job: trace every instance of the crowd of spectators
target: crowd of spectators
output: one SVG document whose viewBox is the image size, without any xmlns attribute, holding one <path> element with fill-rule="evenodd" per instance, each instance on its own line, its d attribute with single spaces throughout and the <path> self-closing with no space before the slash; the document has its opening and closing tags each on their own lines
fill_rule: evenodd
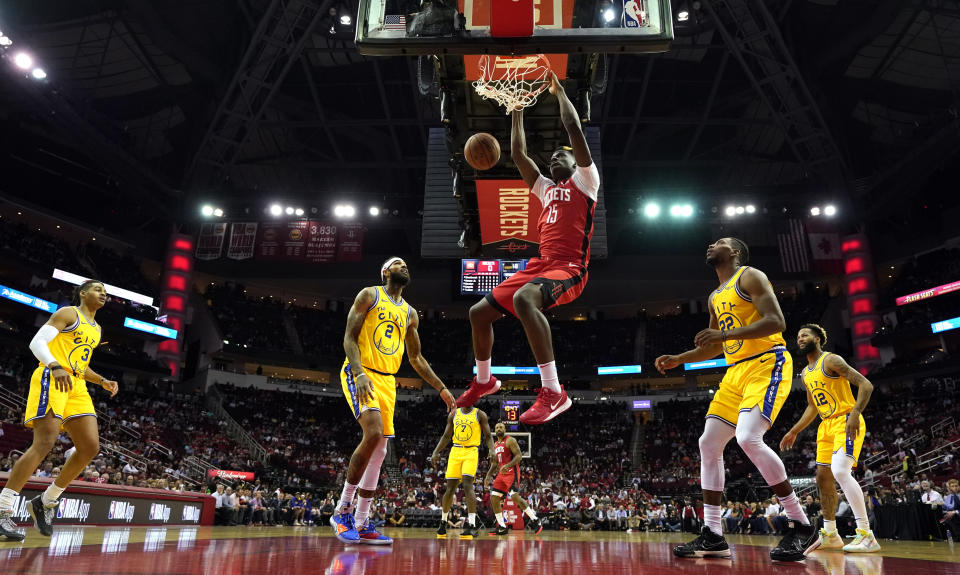
<svg viewBox="0 0 960 575">
<path fill-rule="evenodd" d="M 228 282 L 224 284 L 212 284 L 204 291 L 204 298 L 216 318 L 220 328 L 222 338 L 231 345 L 256 350 L 293 352 L 292 347 L 284 326 L 283 313 L 285 305 L 282 301 L 273 299 L 247 299 L 243 285 Z"/>
</svg>

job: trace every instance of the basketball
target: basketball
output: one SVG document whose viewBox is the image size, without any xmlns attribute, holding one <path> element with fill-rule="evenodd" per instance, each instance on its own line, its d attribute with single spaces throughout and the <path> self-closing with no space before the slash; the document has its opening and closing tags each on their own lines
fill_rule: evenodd
<svg viewBox="0 0 960 575">
<path fill-rule="evenodd" d="M 500 157 L 500 145 L 496 138 L 490 134 L 481 132 L 473 135 L 467 141 L 464 150 L 464 156 L 469 165 L 478 170 L 487 170 L 496 165 Z"/>
</svg>

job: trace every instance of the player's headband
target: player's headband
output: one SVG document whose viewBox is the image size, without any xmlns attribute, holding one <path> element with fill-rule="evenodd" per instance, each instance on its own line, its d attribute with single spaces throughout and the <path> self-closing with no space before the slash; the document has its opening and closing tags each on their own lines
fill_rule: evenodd
<svg viewBox="0 0 960 575">
<path fill-rule="evenodd" d="M 381 280 L 383 272 L 387 270 L 391 265 L 397 261 L 403 261 L 403 259 L 399 257 L 392 257 L 385 261 L 381 269 Z"/>
</svg>

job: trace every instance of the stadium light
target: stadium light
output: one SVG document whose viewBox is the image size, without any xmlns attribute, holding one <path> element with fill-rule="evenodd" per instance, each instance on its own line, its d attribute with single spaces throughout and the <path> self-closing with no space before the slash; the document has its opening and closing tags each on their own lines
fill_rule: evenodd
<svg viewBox="0 0 960 575">
<path fill-rule="evenodd" d="M 823 212 L 825 216 L 831 217 L 835 215 L 837 210 L 835 206 L 831 205 L 826 205 L 823 211 Z"/>
<path fill-rule="evenodd" d="M 295 215 L 299 217 L 304 215 L 304 210 L 301 208 L 297 208 L 295 211 Z"/>
<path fill-rule="evenodd" d="M 652 219 L 659 217 L 661 210 L 660 205 L 654 202 L 650 202 L 644 206 L 644 213 L 647 218 Z"/>
<path fill-rule="evenodd" d="M 31 71 L 31 75 L 34 79 L 39 80 L 43 80 L 47 78 L 46 72 L 41 68 L 37 67 Z"/>
<path fill-rule="evenodd" d="M 681 22 L 688 21 L 689 17 L 689 12 L 686 10 L 682 10 L 678 12 L 677 19 L 677 20 Z"/>
<path fill-rule="evenodd" d="M 270 206 L 270 211 L 271 215 L 275 216 L 279 216 L 283 214 L 283 210 L 281 206 L 277 204 L 274 204 Z"/>
<path fill-rule="evenodd" d="M 13 43 L 11 39 L 3 34 L 4 33 L 0 32 L 0 46 L 8 47 L 9 46 Z"/>
<path fill-rule="evenodd" d="M 616 17 L 615 12 L 612 7 L 609 7 L 604 10 L 602 15 L 605 23 L 609 23 L 613 21 Z"/>
<path fill-rule="evenodd" d="M 14 57 L 14 63 L 19 69 L 27 70 L 33 67 L 33 58 L 28 54 L 24 52 L 18 52 Z"/>
<path fill-rule="evenodd" d="M 223 217 L 224 213 L 224 211 L 220 208 L 215 208 L 213 211 L 213 215 L 219 218 L 219 217 Z"/>
<path fill-rule="evenodd" d="M 729 206 L 725 208 L 725 214 L 728 216 L 732 217 L 736 215 L 736 207 L 732 206 Z"/>
<path fill-rule="evenodd" d="M 214 215 L 214 208 L 210 205 L 204 205 L 201 209 L 201 214 L 205 217 L 210 217 Z"/>
<path fill-rule="evenodd" d="M 380 212 L 380 211 L 379 207 L 375 206 L 371 206 L 369 209 L 369 214 L 374 217 L 379 216 Z"/>
<path fill-rule="evenodd" d="M 755 213 L 756 209 L 754 205 L 750 204 L 745 207 L 745 209 L 746 213 L 751 214 Z"/>
<path fill-rule="evenodd" d="M 737 206 L 735 210 L 735 212 L 737 215 L 741 215 L 745 212 L 745 208 L 742 206 Z"/>
<path fill-rule="evenodd" d="M 295 212 L 293 207 L 289 206 L 287 206 L 284 211 L 288 215 L 293 215 L 294 213 Z"/>
<path fill-rule="evenodd" d="M 821 213 L 821 209 L 817 206 L 815 206 L 810 209 L 810 214 L 813 216 L 819 216 Z"/>
<path fill-rule="evenodd" d="M 680 212 L 680 216 L 686 218 L 692 217 L 694 210 L 692 204 L 685 204 L 681 206 Z"/>
<path fill-rule="evenodd" d="M 345 14 L 340 17 L 340 24 L 344 26 L 350 26 L 352 22 L 351 16 L 349 14 Z"/>
<path fill-rule="evenodd" d="M 356 212 L 355 207 L 352 205 L 348 204 L 344 206 L 344 213 L 345 217 L 350 218 L 354 217 L 354 216 Z"/>
</svg>

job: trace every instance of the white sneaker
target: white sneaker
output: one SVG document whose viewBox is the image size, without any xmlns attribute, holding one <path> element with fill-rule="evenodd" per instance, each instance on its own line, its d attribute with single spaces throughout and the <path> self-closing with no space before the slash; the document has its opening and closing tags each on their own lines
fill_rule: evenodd
<svg viewBox="0 0 960 575">
<path fill-rule="evenodd" d="M 821 528 L 819 531 L 820 542 L 819 549 L 840 549 L 844 547 L 843 541 L 836 530 L 830 531 L 829 532 Z"/>
<path fill-rule="evenodd" d="M 841 549 L 845 552 L 858 553 L 867 553 L 880 551 L 881 547 L 875 538 L 874 534 L 869 530 L 857 529 L 855 540 L 845 546 Z"/>
<path fill-rule="evenodd" d="M 634 531 L 631 529 L 629 527 L 627 531 L 626 529 L 626 533 L 630 534 Z"/>
</svg>

